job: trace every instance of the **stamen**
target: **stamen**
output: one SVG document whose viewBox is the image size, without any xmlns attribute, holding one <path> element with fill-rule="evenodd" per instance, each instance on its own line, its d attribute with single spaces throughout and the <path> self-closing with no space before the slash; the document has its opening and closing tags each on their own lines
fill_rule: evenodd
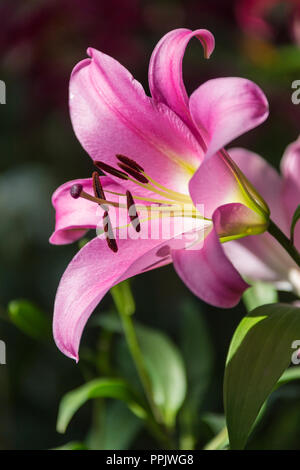
<svg viewBox="0 0 300 470">
<path fill-rule="evenodd" d="M 144 205 L 144 204 L 136 206 L 137 209 L 142 211 L 146 210 L 147 211 L 156 211 L 160 213 L 167 212 L 169 216 L 173 216 L 175 217 L 182 214 L 182 208 L 177 202 L 176 204 L 166 205 Z M 127 205 L 123 204 L 113 201 L 104 200 L 96 197 L 89 194 L 81 190 L 80 197 L 98 204 L 105 204 L 122 209 L 126 209 Z M 192 210 L 189 212 L 185 212 L 183 216 L 187 216 L 202 219 L 209 220 L 211 219 L 205 219 L 202 215 L 198 214 L 196 210 Z"/>
<path fill-rule="evenodd" d="M 131 222 L 136 231 L 136 232 L 140 232 L 141 227 L 140 224 L 139 218 L 134 201 L 131 193 L 127 189 L 126 193 L 127 203 L 128 214 Z"/>
<path fill-rule="evenodd" d="M 100 177 L 102 176 L 106 176 L 104 172 L 99 168 L 95 165 L 94 165 L 96 169 L 96 170 Z"/>
<path fill-rule="evenodd" d="M 117 242 L 116 241 L 109 216 L 107 211 L 105 211 L 103 217 L 103 227 L 105 235 L 106 240 L 109 248 L 114 252 L 116 253 L 118 250 Z"/>
<path fill-rule="evenodd" d="M 139 172 L 143 172 L 144 170 L 138 163 L 131 159 L 123 155 L 119 154 L 116 155 L 116 156 L 118 160 L 125 164 L 126 165 Z"/>
<path fill-rule="evenodd" d="M 92 173 L 94 195 L 99 198 L 102 199 L 106 200 L 105 194 L 101 183 L 100 178 L 97 172 L 96 171 Z M 104 205 L 100 204 L 100 206 L 104 211 L 108 211 L 109 209 L 107 205 Z"/>
<path fill-rule="evenodd" d="M 191 198 L 187 195 L 172 190 L 164 186 L 156 181 L 148 175 L 149 174 L 144 173 L 144 176 L 155 186 L 163 191 L 163 193 L 156 191 L 158 194 L 162 194 L 166 193 L 165 195 L 170 197 L 175 200 L 180 200 L 186 202 L 191 202 Z"/>
<path fill-rule="evenodd" d="M 134 170 L 134 171 L 139 173 L 143 173 L 143 176 L 149 181 L 153 183 L 153 184 L 169 194 L 177 197 L 184 198 L 184 200 L 190 200 L 189 196 L 186 196 L 182 194 L 175 191 L 173 191 L 158 183 L 149 176 L 144 170 L 142 166 L 132 159 L 120 154 L 116 154 L 117 159 L 123 164 L 125 164 L 125 166 L 118 165 L 123 169 L 123 170 L 130 174 L 131 174 L 139 181 L 146 184 L 146 180 L 143 178 L 139 177 L 139 179 L 136 174 L 136 172 L 134 175 L 130 173 L 129 169 Z"/>
<path fill-rule="evenodd" d="M 146 174 L 141 166 L 133 160 L 123 155 L 117 154 L 118 166 L 124 171 L 121 171 L 101 161 L 96 161 L 95 166 L 106 172 L 123 180 L 127 180 L 155 194 L 163 196 L 163 199 L 157 199 L 146 195 L 140 196 L 133 196 L 129 189 L 125 193 L 106 190 L 104 192 L 98 172 L 94 171 L 92 175 L 93 185 L 93 195 L 85 192 L 81 184 L 74 184 L 70 190 L 71 196 L 76 199 L 80 197 L 98 204 L 104 210 L 103 221 L 103 227 L 106 241 L 110 249 L 114 252 L 118 252 L 118 247 L 117 243 L 108 213 L 110 206 L 120 209 L 127 209 L 130 222 L 138 233 L 141 229 L 141 222 L 145 221 L 140 219 L 140 215 L 145 211 L 149 214 L 146 220 L 150 220 L 154 218 L 173 217 L 189 217 L 199 219 L 205 219 L 194 207 L 187 211 L 185 203 L 193 204 L 190 197 L 167 188 L 156 181 Z M 126 197 L 126 204 L 106 199 L 106 193 L 110 193 L 116 195 Z M 170 248 L 166 246 L 158 250 L 156 254 L 162 261 L 170 255 Z M 135 199 L 141 200 L 146 202 L 146 204 L 136 204 Z"/>
<path fill-rule="evenodd" d="M 126 173 L 122 172 L 107 164 L 103 162 L 97 161 L 95 161 L 94 164 L 102 170 L 119 178 L 124 180 L 128 180 L 128 176 Z"/>
<path fill-rule="evenodd" d="M 138 171 L 129 166 L 122 163 L 118 163 L 118 166 L 123 170 L 134 178 L 138 181 L 144 184 L 146 184 L 148 183 L 148 179 L 142 174 Z"/>
<path fill-rule="evenodd" d="M 155 199 L 153 198 L 144 197 L 136 195 L 132 195 L 135 201 L 135 199 L 136 199 L 144 201 L 151 203 L 154 203 L 160 205 L 169 205 L 169 206 L 174 204 L 174 201 L 172 200 Z M 106 190 L 106 193 L 113 194 L 119 196 L 127 196 L 123 193 L 115 192 L 114 191 Z"/>
<path fill-rule="evenodd" d="M 76 199 L 80 197 L 83 187 L 81 184 L 74 184 L 70 189 L 70 193 L 73 198 Z"/>
<path fill-rule="evenodd" d="M 187 202 L 191 201 L 190 197 L 164 187 L 149 177 L 144 171 L 142 167 L 133 160 L 125 156 L 117 154 L 117 158 L 122 162 L 117 164 L 123 171 L 121 171 L 103 162 L 99 161 L 94 162 L 96 166 L 105 171 L 121 179 L 126 180 L 132 181 L 137 184 L 144 185 L 148 184 L 147 189 L 151 190 L 156 193 L 161 195 L 164 197 L 172 196 L 173 201 L 175 199 L 178 201 Z M 160 191 L 152 185 L 149 185 L 149 181 L 150 181 L 164 191 Z M 131 175 L 134 179 L 133 181 L 128 175 Z"/>
</svg>

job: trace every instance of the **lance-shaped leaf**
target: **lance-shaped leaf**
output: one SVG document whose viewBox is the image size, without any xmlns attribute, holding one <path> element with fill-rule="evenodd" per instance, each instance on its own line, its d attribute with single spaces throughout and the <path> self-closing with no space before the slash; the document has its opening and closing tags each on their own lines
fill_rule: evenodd
<svg viewBox="0 0 300 470">
<path fill-rule="evenodd" d="M 183 304 L 182 312 L 181 335 L 181 349 L 186 368 L 188 386 L 186 398 L 180 414 L 181 436 L 181 442 L 182 448 L 192 450 L 196 445 L 200 414 L 200 408 L 202 404 L 213 374 L 213 352 L 211 340 L 204 316 L 195 302 L 189 301 Z"/>
<path fill-rule="evenodd" d="M 276 389 L 284 385 L 294 381 L 296 380 L 300 380 L 300 366 L 296 367 L 291 367 L 285 371 L 281 377 L 280 378 L 276 386 Z"/>
<path fill-rule="evenodd" d="M 293 351 L 292 346 L 293 341 L 300 338 L 300 308 L 286 304 L 272 304 L 259 307 L 248 314 L 240 323 L 233 336 L 227 357 L 224 384 L 224 404 L 231 449 L 242 449 L 245 445 L 250 432 L 261 408 L 285 370 L 290 364 Z"/>
<path fill-rule="evenodd" d="M 174 425 L 176 416 L 183 403 L 186 393 L 186 374 L 183 360 L 180 353 L 171 340 L 160 331 L 140 325 L 137 330 L 137 336 L 143 355 L 146 367 L 151 381 L 152 387 L 153 399 L 156 405 L 160 408 L 166 425 L 171 427 Z"/>
<path fill-rule="evenodd" d="M 90 431 L 88 438 L 86 442 L 89 449 L 94 450 L 112 450 L 116 449 L 121 450 L 126 450 L 130 449 L 133 442 L 143 425 L 143 421 L 133 414 L 123 402 L 119 401 L 113 401 L 110 403 L 105 403 L 105 413 L 101 415 L 98 426 Z"/>
<path fill-rule="evenodd" d="M 166 424 L 172 427 L 175 421 L 177 413 L 181 407 L 185 398 L 187 387 L 185 365 L 179 350 L 171 340 L 162 332 L 135 322 L 135 326 L 138 342 L 142 352 L 145 364 L 152 386 L 153 399 L 155 403 L 160 409 Z M 96 323 L 110 331 L 121 333 L 122 327 L 120 319 L 112 314 L 101 314 L 96 319 Z M 122 350 L 120 359 L 124 366 L 123 359 L 126 364 L 124 368 L 128 368 L 128 358 L 125 359 L 126 350 Z M 131 374 L 132 368 L 130 367 L 131 372 L 127 371 L 126 375 L 131 383 L 134 379 Z"/>
<path fill-rule="evenodd" d="M 112 379 L 103 378 L 93 380 L 67 393 L 60 402 L 57 423 L 57 432 L 64 433 L 70 421 L 79 408 L 90 399 L 97 398 L 113 398 L 124 401 L 134 413 L 140 417 L 146 417 L 146 412 L 135 393 L 125 381 L 118 379 Z"/>
<path fill-rule="evenodd" d="M 254 282 L 251 287 L 244 292 L 243 296 L 243 300 L 247 310 L 249 312 L 262 305 L 274 303 L 278 302 L 278 296 L 277 291 L 273 285 L 268 283 L 262 282 Z"/>
<path fill-rule="evenodd" d="M 79 441 L 71 441 L 59 447 L 53 449 L 56 450 L 64 450 L 62 451 L 69 450 L 88 450 L 87 446 L 83 443 Z"/>
<path fill-rule="evenodd" d="M 24 333 L 31 337 L 41 340 L 47 340 L 51 338 L 51 325 L 50 318 L 48 318 L 46 314 L 30 301 L 23 299 L 11 301 L 8 306 L 8 315 L 12 323 Z"/>
</svg>

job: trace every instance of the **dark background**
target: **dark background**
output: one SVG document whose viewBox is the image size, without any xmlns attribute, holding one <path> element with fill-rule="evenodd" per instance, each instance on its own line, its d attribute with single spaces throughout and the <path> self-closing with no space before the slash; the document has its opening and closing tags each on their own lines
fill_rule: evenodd
<svg viewBox="0 0 300 470">
<path fill-rule="evenodd" d="M 58 351 L 52 339 L 46 343 L 35 340 L 18 329 L 7 317 L 7 305 L 11 300 L 25 298 L 35 303 L 51 321 L 55 292 L 61 275 L 78 248 L 78 244 L 67 246 L 50 246 L 48 239 L 54 226 L 54 213 L 50 199 L 57 186 L 71 179 L 88 177 L 92 172 L 91 162 L 74 136 L 68 114 L 67 95 L 69 75 L 73 66 L 86 55 L 87 46 L 93 46 L 113 56 L 129 69 L 148 91 L 147 68 L 151 52 L 162 35 L 176 27 L 209 28 L 216 37 L 216 49 L 209 61 L 203 61 L 201 46 L 192 40 L 184 60 L 184 74 L 187 88 L 190 92 L 207 79 L 222 76 L 242 76 L 253 80 L 266 92 L 270 105 L 270 116 L 267 122 L 234 143 L 258 152 L 277 167 L 286 145 L 299 136 L 300 107 L 291 103 L 291 81 L 300 79 L 299 20 L 294 9 L 297 2 L 277 2 L 263 14 L 269 27 L 268 31 L 247 23 L 236 5 L 251 2 L 231 1 L 166 1 L 30 0 L 2 0 L 0 4 L 1 27 L 0 34 L 1 67 L 0 78 L 5 81 L 7 89 L 7 104 L 0 107 L 1 143 L 0 178 L 0 293 L 0 338 L 7 344 L 7 365 L 0 365 L 0 449 L 44 449 L 56 447 L 74 439 L 83 440 L 91 419 L 91 407 L 87 406 L 76 415 L 66 435 L 56 434 L 55 427 L 59 400 L 65 392 L 83 383 L 84 365 L 77 365 Z M 203 410 L 222 414 L 222 383 L 225 358 L 230 339 L 239 320 L 246 312 L 243 304 L 230 311 L 213 308 L 194 298 L 169 266 L 134 279 L 132 285 L 137 307 L 136 317 L 139 321 L 163 330 L 179 344 L 182 306 L 190 300 L 205 318 L 215 353 L 214 367 Z M 285 388 L 276 398 L 276 404 L 248 446 L 256 448 L 300 448 L 300 392 L 296 385 Z M 85 330 L 81 347 L 94 347 L 98 332 L 91 328 Z M 151 439 L 141 430 L 131 448 L 154 447 Z M 96 311 L 100 312 L 112 306 L 109 294 Z M 291 296 L 284 294 L 281 299 L 294 300 Z"/>
</svg>

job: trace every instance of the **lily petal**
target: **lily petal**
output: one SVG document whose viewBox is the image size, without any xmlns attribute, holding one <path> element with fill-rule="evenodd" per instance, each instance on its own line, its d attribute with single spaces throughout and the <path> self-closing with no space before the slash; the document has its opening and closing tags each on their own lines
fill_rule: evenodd
<svg viewBox="0 0 300 470">
<path fill-rule="evenodd" d="M 96 212 L 97 206 L 84 199 L 80 198 L 75 200 L 71 197 L 70 192 L 71 187 L 75 184 L 80 184 L 83 186 L 83 190 L 91 194 L 92 194 L 92 184 L 91 179 L 78 179 L 66 183 L 57 188 L 52 197 L 52 203 L 56 212 L 55 215 L 56 218 L 55 229 L 49 240 L 53 244 L 58 245 L 71 243 L 81 238 L 89 228 L 96 228 Z"/>
<path fill-rule="evenodd" d="M 229 308 L 235 306 L 239 301 L 242 294 L 249 286 L 242 278 L 226 256 L 220 243 L 215 226 L 206 238 L 202 249 L 196 250 L 180 250 L 172 252 L 172 256 L 175 270 L 190 290 L 197 296 L 206 302 L 212 305 L 224 308 Z M 213 215 L 214 225 L 222 214 L 222 206 Z"/>
<path fill-rule="evenodd" d="M 112 58 L 94 49 L 89 48 L 88 52 L 91 58 L 81 62 L 74 68 L 70 82 L 70 111 L 74 130 L 80 142 L 93 160 L 101 160 L 115 167 L 116 161 L 115 154 L 122 154 L 137 161 L 151 177 L 173 189 L 187 191 L 187 182 L 203 157 L 203 153 L 201 147 L 188 128 L 176 114 L 163 104 L 155 104 L 150 98 L 146 96 L 143 88 L 122 65 Z M 128 187 L 132 190 L 133 183 L 129 182 Z"/>
<path fill-rule="evenodd" d="M 195 205 L 202 204 L 204 209 L 204 215 L 210 219 L 215 210 L 220 206 L 231 203 L 240 203 L 248 206 L 248 201 L 242 189 L 238 183 L 236 175 L 227 161 L 222 155 L 216 154 L 205 160 L 204 161 L 191 179 L 189 185 L 190 195 Z"/>
<path fill-rule="evenodd" d="M 284 177 L 282 192 L 283 201 L 287 214 L 288 225 L 290 226 L 294 212 L 300 203 L 300 136 L 297 140 L 288 146 L 283 156 L 281 163 L 281 170 Z M 300 250 L 300 226 L 299 221 L 295 228 L 294 238 L 296 247 Z"/>
<path fill-rule="evenodd" d="M 231 157 L 247 178 L 253 185 L 258 192 L 262 196 L 269 206 L 272 220 L 286 233 L 288 233 L 288 228 L 281 198 L 282 187 L 283 183 L 282 178 L 275 168 L 270 165 L 267 161 L 257 154 L 243 148 L 233 148 L 228 151 Z"/>
<path fill-rule="evenodd" d="M 207 146 L 206 159 L 213 155 L 234 139 L 264 122 L 268 115 L 268 102 L 262 90 L 255 84 L 247 79 L 226 77 L 209 80 L 203 84 L 191 95 L 189 105 L 192 118 Z"/>
<path fill-rule="evenodd" d="M 194 37 L 200 41 L 204 49 L 204 54 L 205 58 L 209 58 L 213 51 L 215 43 L 213 35 L 207 30 L 203 29 L 192 31 L 188 29 L 181 28 L 169 32 L 159 41 L 152 54 L 149 66 L 149 85 L 151 94 L 155 101 L 163 103 L 173 110 L 188 125 L 193 127 L 193 125 L 189 110 L 188 96 L 183 82 L 182 69 L 182 64 L 184 53 L 189 41 Z"/>
<path fill-rule="evenodd" d="M 290 290 L 293 279 L 293 275 L 297 270 L 297 266 L 275 239 L 267 233 L 244 238 L 224 244 L 224 250 L 226 254 L 240 273 L 248 279 L 252 281 L 261 281 L 274 283 L 279 289 Z M 265 160 L 258 155 L 242 148 L 229 149 L 229 152 L 231 157 L 267 202 L 271 211 L 271 217 L 280 227 L 288 235 L 288 226 L 286 214 L 282 202 L 283 180 L 276 170 Z M 295 169 L 293 167 L 292 175 Z"/>
<path fill-rule="evenodd" d="M 149 238 L 149 229 L 162 234 L 153 224 L 156 221 L 151 220 L 151 226 L 145 223 L 141 223 L 141 231 L 138 235 L 138 240 L 132 239 L 127 236 L 127 232 L 120 230 L 117 234 L 118 252 L 114 253 L 109 249 L 103 235 L 97 237 L 83 247 L 70 263 L 61 279 L 56 296 L 54 311 L 53 331 L 55 340 L 58 347 L 64 354 L 78 361 L 78 349 L 83 329 L 89 317 L 97 305 L 111 287 L 128 278 L 138 274 L 167 264 L 172 261 L 170 254 L 172 250 L 182 249 L 187 244 L 184 237 L 176 238 L 176 234 L 180 235 L 182 228 L 181 220 L 178 219 L 178 228 L 174 228 L 174 239 L 165 239 L 165 237 Z M 194 220 L 190 219 L 190 225 L 194 227 Z M 163 221 L 157 221 L 159 228 Z M 185 221 L 185 227 L 189 228 Z"/>
<path fill-rule="evenodd" d="M 245 277 L 251 281 L 261 281 L 274 283 L 278 289 L 287 290 L 291 290 L 291 282 L 293 279 L 293 274 L 298 271 L 296 263 L 290 257 L 276 240 L 269 233 L 264 233 L 259 235 L 246 237 L 237 241 L 231 241 L 223 245 L 225 253 L 239 272 Z"/>
<path fill-rule="evenodd" d="M 71 187 L 75 184 L 81 184 L 85 192 L 94 196 L 93 189 L 92 178 L 87 179 L 79 179 L 67 182 L 59 187 L 54 193 L 52 197 L 52 203 L 56 213 L 56 220 L 55 229 L 49 240 L 52 244 L 58 245 L 71 243 L 79 239 L 84 236 L 88 229 L 96 229 L 99 222 L 102 224 L 102 220 L 103 210 L 96 204 L 81 198 L 75 199 L 71 197 L 70 192 Z M 101 177 L 101 181 L 103 188 L 107 191 L 111 191 L 124 193 L 124 189 L 109 177 Z M 118 223 L 122 224 L 127 222 L 127 212 L 118 211 Z M 117 196 L 109 194 L 109 199 L 114 201 L 118 200 Z"/>
</svg>

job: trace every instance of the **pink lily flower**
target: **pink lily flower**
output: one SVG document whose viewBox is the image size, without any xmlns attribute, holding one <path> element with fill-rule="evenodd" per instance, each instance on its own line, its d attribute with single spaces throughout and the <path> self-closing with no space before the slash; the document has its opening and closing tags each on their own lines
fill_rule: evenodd
<svg viewBox="0 0 300 470">
<path fill-rule="evenodd" d="M 281 175 L 265 160 L 258 155 L 242 148 L 230 149 L 230 155 L 239 167 L 264 198 L 270 208 L 273 220 L 288 237 L 293 214 L 300 202 L 300 136 L 296 141 L 289 145 L 285 151 L 281 163 Z M 233 241 L 224 245 L 225 252 L 240 273 L 251 281 L 262 281 L 272 283 L 280 290 L 292 291 L 300 297 L 300 270 L 298 266 L 277 241 L 268 232 L 255 236 Z M 295 227 L 294 245 L 300 252 L 300 223 Z"/>
<path fill-rule="evenodd" d="M 177 29 L 166 34 L 157 45 L 150 60 L 149 71 L 149 84 L 152 97 L 148 97 L 141 86 L 119 62 L 95 49 L 88 49 L 89 58 L 77 64 L 72 73 L 70 83 L 70 110 L 73 127 L 77 137 L 96 165 L 108 175 L 100 179 L 93 173 L 93 178 L 73 181 L 64 184 L 53 194 L 53 204 L 56 210 L 56 227 L 50 241 L 55 244 L 69 243 L 78 239 L 90 228 L 96 228 L 102 219 L 104 231 L 82 248 L 70 263 L 61 279 L 55 302 L 53 331 L 56 344 L 64 354 L 78 361 L 78 349 L 83 329 L 91 313 L 111 287 L 132 276 L 173 262 L 175 270 L 192 292 L 210 304 L 227 308 L 237 304 L 243 292 L 248 286 L 226 256 L 220 242 L 266 230 L 269 212 L 268 207 L 233 162 L 224 148 L 230 141 L 263 122 L 268 114 L 268 104 L 263 92 L 251 81 L 241 78 L 216 78 L 203 84 L 188 98 L 182 78 L 182 61 L 185 49 L 190 39 L 196 36 L 202 44 L 206 59 L 214 50 L 214 36 L 206 30 Z M 167 219 L 173 228 L 169 237 L 162 236 L 162 226 L 166 209 L 170 211 Z M 129 222 L 135 222 L 137 238 L 126 236 Z M 198 234 L 198 243 L 187 245 L 185 239 L 191 233 Z M 118 213 L 118 224 L 112 223 L 110 216 L 112 207 Z M 150 226 L 154 225 L 159 236 L 149 236 Z M 126 203 L 134 208 L 134 215 L 127 214 Z M 151 209 L 156 216 L 141 217 Z M 190 209 L 182 212 L 180 208 L 187 205 Z M 199 204 L 204 207 L 202 212 L 198 210 Z"/>
</svg>

